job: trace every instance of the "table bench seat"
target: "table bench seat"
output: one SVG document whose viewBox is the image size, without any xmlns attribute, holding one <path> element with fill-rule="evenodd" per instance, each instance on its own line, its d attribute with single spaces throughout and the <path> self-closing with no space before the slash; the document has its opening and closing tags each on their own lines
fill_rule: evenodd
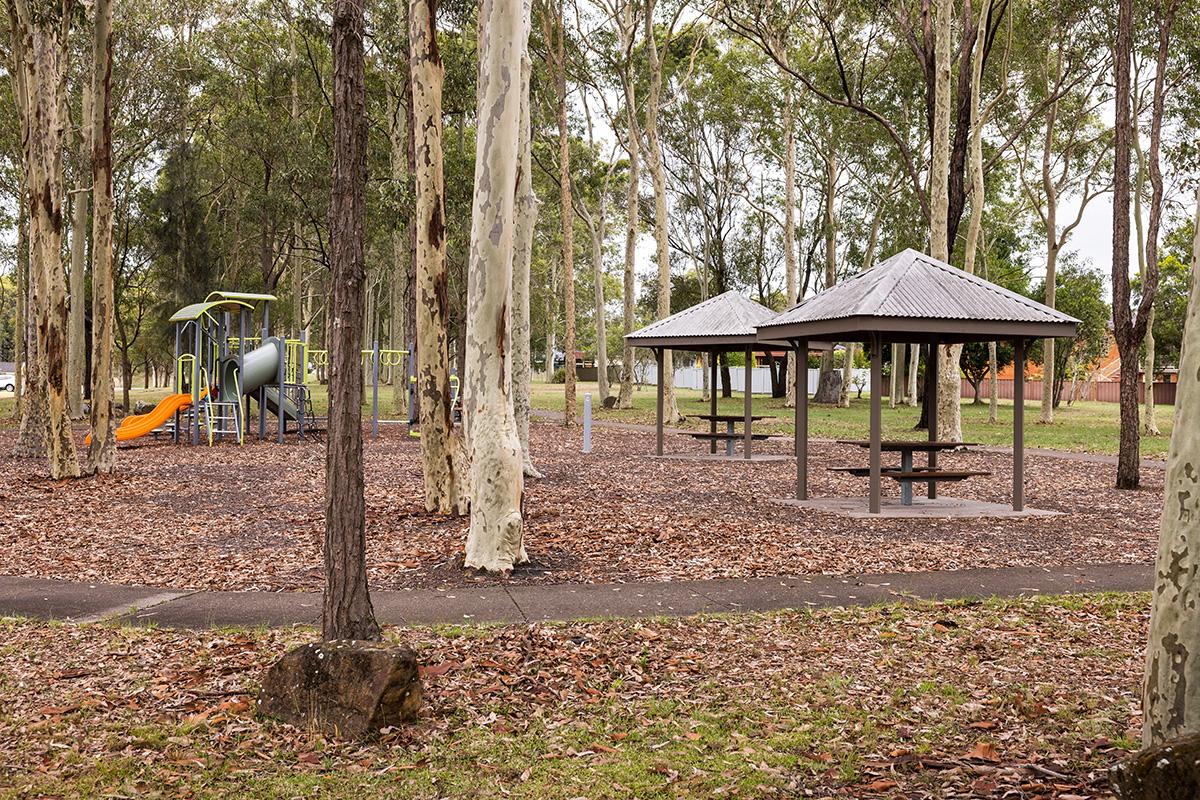
<svg viewBox="0 0 1200 800">
<path fill-rule="evenodd" d="M 719 433 L 697 432 L 686 434 L 698 440 L 713 441 L 738 441 L 746 439 L 745 434 L 739 433 Z M 750 438 L 756 441 L 765 440 L 771 438 L 775 438 L 775 435 L 758 433 L 752 433 Z"/>
<path fill-rule="evenodd" d="M 899 481 L 926 482 L 946 482 L 966 480 L 972 477 L 991 476 L 991 472 L 967 470 L 941 470 L 926 468 L 917 468 L 907 471 L 897 467 L 882 467 L 881 475 Z M 870 477 L 870 467 L 846 467 L 831 467 L 829 471 L 844 472 L 857 477 Z"/>
</svg>

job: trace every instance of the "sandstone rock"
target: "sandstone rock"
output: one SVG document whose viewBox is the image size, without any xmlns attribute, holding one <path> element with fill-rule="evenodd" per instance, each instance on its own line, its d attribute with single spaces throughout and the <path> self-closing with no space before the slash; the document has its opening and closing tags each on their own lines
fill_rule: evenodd
<svg viewBox="0 0 1200 800">
<path fill-rule="evenodd" d="M 420 707 L 422 694 L 415 653 L 407 647 L 371 642 L 336 640 L 304 645 L 289 651 L 270 668 L 264 679 L 257 706 L 260 713 L 302 727 L 314 726 L 330 735 L 348 738 L 356 738 L 415 719 Z"/>
<path fill-rule="evenodd" d="M 153 410 L 155 406 L 144 401 L 138 401 L 133 404 L 133 415 L 141 415 L 146 414 Z"/>
<path fill-rule="evenodd" d="M 1139 751 L 1114 765 L 1110 771 L 1110 781 L 1116 794 L 1123 800 L 1194 800 L 1200 796 L 1200 735 L 1193 735 Z"/>
</svg>

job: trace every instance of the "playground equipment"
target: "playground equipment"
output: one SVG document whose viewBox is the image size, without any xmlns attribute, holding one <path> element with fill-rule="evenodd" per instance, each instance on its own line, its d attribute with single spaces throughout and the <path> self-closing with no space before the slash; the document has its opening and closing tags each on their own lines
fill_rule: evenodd
<svg viewBox="0 0 1200 800">
<path fill-rule="evenodd" d="M 277 298 L 269 294 L 216 291 L 203 301 L 180 308 L 171 318 L 175 335 L 175 363 L 174 392 L 148 413 L 127 417 L 116 431 L 117 441 L 127 441 L 156 431 L 169 432 L 175 442 L 188 441 L 196 445 L 204 438 L 209 445 L 229 437 L 241 444 L 250 428 L 252 401 L 257 404 L 258 438 L 267 438 L 267 413 L 277 417 L 276 439 L 283 442 L 290 422 L 301 439 L 318 433 L 308 383 L 307 336 L 293 339 L 270 335 L 270 303 Z M 248 335 L 257 311 L 261 312 L 260 336 L 252 337 Z M 239 335 L 231 335 L 235 314 Z"/>
<path fill-rule="evenodd" d="M 267 439 L 267 415 L 273 415 L 278 421 L 274 437 L 282 444 L 291 424 L 300 440 L 319 434 L 309 386 L 309 370 L 329 365 L 328 351 L 309 349 L 306 333 L 294 340 L 270 334 L 270 303 L 277 298 L 269 294 L 218 291 L 210 293 L 204 301 L 181 308 L 169 320 L 174 324 L 175 342 L 174 391 L 148 413 L 126 417 L 115 432 L 117 441 L 126 441 L 157 432 L 170 434 L 174 442 L 207 443 L 230 439 L 243 443 L 254 418 L 250 403 L 257 404 L 258 439 Z M 409 351 L 381 349 L 376 341 L 370 350 L 362 350 L 372 388 L 372 438 L 379 437 L 378 391 L 381 366 L 393 371 L 410 365 Z M 260 336 L 250 336 L 257 313 L 261 319 Z"/>
</svg>

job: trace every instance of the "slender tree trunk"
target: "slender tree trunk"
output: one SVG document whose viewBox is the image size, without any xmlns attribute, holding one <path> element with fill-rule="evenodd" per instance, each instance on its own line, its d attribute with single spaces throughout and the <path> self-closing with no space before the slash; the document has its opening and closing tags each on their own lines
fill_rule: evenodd
<svg viewBox="0 0 1200 800">
<path fill-rule="evenodd" d="M 920 353 L 921 349 L 920 345 L 914 344 L 908 345 L 908 360 L 906 376 L 907 386 L 905 401 L 908 406 L 915 407 L 918 405 L 918 380 Z"/>
<path fill-rule="evenodd" d="M 648 60 L 649 86 L 645 106 L 644 126 L 647 166 L 650 172 L 654 193 L 654 209 L 657 274 L 657 320 L 670 316 L 671 284 L 669 249 L 669 224 L 666 177 L 658 124 L 663 76 L 662 66 L 654 29 L 654 3 L 649 3 L 645 9 L 645 47 Z M 663 353 L 663 374 L 657 376 L 663 387 L 664 401 L 664 425 L 676 425 L 682 418 L 678 408 L 674 384 L 674 363 L 671 350 Z"/>
<path fill-rule="evenodd" d="M 95 0 L 92 95 L 94 104 L 93 117 L 87 127 L 94 144 L 91 158 L 93 191 L 95 202 L 92 251 L 92 356 L 89 464 L 94 473 L 112 473 L 115 464 L 116 450 L 113 429 L 113 394 L 112 355 L 114 338 L 113 227 L 112 136 L 111 118 L 112 0 Z"/>
<path fill-rule="evenodd" d="M 331 203 L 329 212 L 333 326 L 331 345 L 327 458 L 326 462 L 325 579 L 322 634 L 324 639 L 380 640 L 382 634 L 374 615 L 367 584 L 361 414 L 362 395 L 361 324 L 364 307 L 364 267 L 363 244 L 367 150 L 363 38 L 364 34 L 363 0 L 333 0 L 333 113 L 334 131 Z"/>
<path fill-rule="evenodd" d="M 623 307 L 623 332 L 626 336 L 634 330 L 636 291 L 635 277 L 636 255 L 639 222 L 640 134 L 638 127 L 633 83 L 629 75 L 623 75 L 623 81 L 625 86 L 629 167 L 627 179 L 626 218 L 622 303 Z M 623 337 L 622 361 L 618 408 L 629 409 L 633 407 L 634 361 L 634 347 Z M 628 20 L 632 0 L 623 4 L 623 11 L 629 31 L 633 31 L 633 25 Z"/>
<path fill-rule="evenodd" d="M 935 16 L 935 88 L 930 189 L 931 224 L 930 239 L 931 255 L 940 261 L 949 262 L 949 159 L 950 155 L 951 33 L 953 12 L 949 0 L 937 0 Z M 932 356 L 938 358 L 938 401 L 936 409 L 939 439 L 949 441 L 962 441 L 959 372 L 960 345 L 940 345 Z"/>
<path fill-rule="evenodd" d="M 526 43 L 521 55 L 521 73 L 519 135 L 519 166 L 516 199 L 512 288 L 512 386 L 513 408 L 522 454 L 522 468 L 525 476 L 538 478 L 542 475 L 532 464 L 529 439 L 532 369 L 531 356 L 530 281 L 533 241 L 539 206 L 532 184 L 532 139 L 530 97 L 531 60 Z M 526 8 L 531 0 L 523 0 L 523 14 L 531 14 Z"/>
<path fill-rule="evenodd" d="M 906 356 L 905 344 L 892 343 L 891 348 L 890 400 L 890 407 L 895 408 L 903 402 L 905 383 L 905 377 L 904 360 Z"/>
<path fill-rule="evenodd" d="M 1058 191 L 1049 169 L 1055 156 L 1054 147 L 1055 120 L 1058 113 L 1058 101 L 1054 101 L 1046 112 L 1046 124 L 1042 158 L 1042 189 L 1046 197 L 1046 213 L 1045 217 L 1046 251 L 1045 305 L 1055 308 L 1058 258 Z M 1055 341 L 1051 337 L 1042 341 L 1042 417 L 1039 421 L 1046 425 L 1054 422 L 1054 357 Z"/>
<path fill-rule="evenodd" d="M 825 245 L 825 289 L 827 290 L 836 284 L 836 216 L 835 212 L 836 192 L 836 182 L 838 167 L 838 156 L 834 146 L 834 138 L 832 130 L 829 137 L 829 149 L 825 157 L 826 174 L 825 189 L 824 233 Z M 839 398 L 833 391 L 833 385 L 830 379 L 834 368 L 834 355 L 831 349 L 822 354 L 820 366 L 820 374 L 817 391 L 812 399 L 814 403 L 837 403 Z"/>
<path fill-rule="evenodd" d="M 24 179 L 18 175 L 17 248 L 15 262 L 16 269 L 15 282 L 15 322 L 13 331 L 14 343 L 14 362 L 15 402 L 13 408 L 13 419 L 23 420 L 24 390 L 26 367 L 26 347 L 28 328 L 27 302 L 29 295 L 29 254 L 28 217 Z M 17 88 L 17 72 L 14 66 L 12 71 L 15 96 Z M 21 116 L 18 105 L 18 119 Z M 19 120 L 19 126 L 23 126 L 23 122 Z M 18 438 L 18 448 L 22 442 Z"/>
<path fill-rule="evenodd" d="M 598 394 L 602 404 L 609 396 L 608 364 L 607 351 L 607 330 L 603 279 L 604 275 L 603 262 L 603 246 L 605 235 L 607 208 L 607 197 L 603 194 L 600 199 L 596 223 L 592 232 L 592 250 L 594 289 L 594 311 L 597 343 L 596 347 L 597 353 L 596 363 L 598 380 Z"/>
<path fill-rule="evenodd" d="M 558 129 L 560 206 L 561 210 L 564 292 L 564 313 L 565 321 L 564 344 L 565 385 L 564 408 L 564 424 L 568 427 L 575 425 L 576 405 L 576 318 L 574 258 L 574 216 L 572 212 L 570 181 L 570 136 L 567 123 L 565 29 L 561 4 L 547 4 L 545 8 L 548 18 L 552 8 L 557 10 L 557 19 L 552 22 L 547 18 L 547 34 L 552 23 L 556 29 L 555 59 L 556 117 Z"/>
<path fill-rule="evenodd" d="M 989 424 L 996 424 L 998 420 L 998 365 L 997 342 L 992 341 L 988 343 L 989 351 L 989 411 L 988 420 Z"/>
<path fill-rule="evenodd" d="M 471 486 L 470 524 L 464 566 L 502 573 L 527 560 L 523 543 L 522 499 L 523 495 L 522 450 L 512 409 L 511 392 L 509 311 L 511 298 L 516 189 L 519 169 L 521 82 L 512 78 L 521 74 L 522 55 L 526 52 L 530 24 L 529 5 L 521 0 L 483 0 L 480 12 L 477 142 L 470 260 L 468 278 L 466 410 L 470 430 Z M 564 218 L 570 216 L 569 197 L 563 207 Z"/>
<path fill-rule="evenodd" d="M 1195 623 L 1200 597 L 1200 502 L 1196 464 L 1200 463 L 1200 378 L 1200 292 L 1193 290 L 1189 296 L 1176 399 L 1175 420 L 1168 456 L 1146 664 L 1143 703 L 1143 742 L 1147 747 L 1200 731 L 1200 681 L 1195 680 L 1196 668 L 1192 660 L 1200 650 L 1200 627 Z M 1193 288 L 1200 277 L 1200 192 L 1198 188 L 1191 268 Z"/>
<path fill-rule="evenodd" d="M 786 303 L 789 308 L 798 302 L 798 270 L 795 245 L 795 216 L 796 194 L 795 180 L 796 160 L 794 110 L 791 86 L 785 88 L 783 113 L 784 135 L 784 208 L 783 241 L 786 287 Z M 786 398 L 784 407 L 793 408 L 796 402 L 794 374 L 798 366 L 795 353 L 789 351 L 787 358 Z"/>
<path fill-rule="evenodd" d="M 436 43 L 436 0 L 412 0 L 409 9 L 415 144 L 416 148 L 415 194 L 417 323 L 417 384 L 426 511 L 437 513 L 460 513 L 457 456 L 461 443 L 452 418 L 449 346 L 449 293 L 445 254 L 444 189 L 442 137 L 442 91 L 444 71 Z"/>
<path fill-rule="evenodd" d="M 1147 165 L 1143 156 L 1135 120 L 1133 136 L 1139 167 L 1134 195 L 1138 237 L 1139 271 L 1144 283 L 1146 278 L 1148 259 L 1152 257 L 1157 258 L 1157 239 L 1163 192 L 1162 180 L 1158 162 L 1158 141 L 1161 136 L 1161 106 L 1155 105 L 1156 119 L 1152 122 L 1151 163 Z M 1157 423 L 1153 388 L 1155 369 L 1155 344 L 1154 329 L 1155 310 L 1152 303 L 1146 311 L 1147 319 L 1144 340 L 1144 406 L 1143 433 L 1149 436 L 1161 436 Z M 1142 198 L 1147 167 L 1150 173 L 1152 188 L 1150 229 L 1143 238 L 1142 221 Z M 1155 240 L 1153 246 L 1149 244 L 1151 237 Z"/>
<path fill-rule="evenodd" d="M 850 404 L 849 390 L 853 381 L 855 356 L 857 344 L 851 341 L 845 345 L 842 383 L 838 402 L 839 406 L 848 408 Z M 882 225 L 882 204 L 873 219 L 863 263 L 864 271 L 874 266 L 874 260 Z M 893 373 L 895 368 L 895 361 L 893 361 Z"/>
<path fill-rule="evenodd" d="M 86 244 L 88 227 L 90 188 L 80 185 L 72 193 L 72 217 L 70 237 L 70 266 L 69 285 L 70 303 L 68 324 L 69 330 L 67 404 L 71 419 L 81 419 L 86 344 L 84 303 L 85 297 Z M 81 92 L 81 121 L 78 146 L 79 154 L 78 178 L 80 183 L 92 180 L 90 161 L 93 135 L 92 124 L 93 86 L 85 80 Z"/>
<path fill-rule="evenodd" d="M 405 219 L 402 223 L 398 221 L 391 232 L 391 269 L 389 285 L 389 346 L 395 350 L 407 350 L 409 346 L 406 336 L 408 308 L 405 291 L 408 281 L 409 232 L 407 227 L 411 220 Z M 389 164 L 393 191 L 400 197 L 407 190 L 408 145 L 407 114 L 402 105 L 408 106 L 407 76 L 398 92 L 394 89 L 388 92 Z M 408 414 L 407 360 L 405 363 L 392 368 L 392 413 L 401 416 Z M 407 1 L 400 0 L 402 19 L 407 23 Z M 404 38 L 407 48 L 407 33 Z"/>
</svg>

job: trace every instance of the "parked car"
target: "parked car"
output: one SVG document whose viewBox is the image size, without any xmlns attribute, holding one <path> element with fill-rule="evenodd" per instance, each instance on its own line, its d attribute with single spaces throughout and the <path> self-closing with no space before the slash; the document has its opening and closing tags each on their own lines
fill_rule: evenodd
<svg viewBox="0 0 1200 800">
<path fill-rule="evenodd" d="M 16 383 L 16 378 L 14 373 L 0 373 L 0 391 L 13 392 L 15 391 Z"/>
</svg>

